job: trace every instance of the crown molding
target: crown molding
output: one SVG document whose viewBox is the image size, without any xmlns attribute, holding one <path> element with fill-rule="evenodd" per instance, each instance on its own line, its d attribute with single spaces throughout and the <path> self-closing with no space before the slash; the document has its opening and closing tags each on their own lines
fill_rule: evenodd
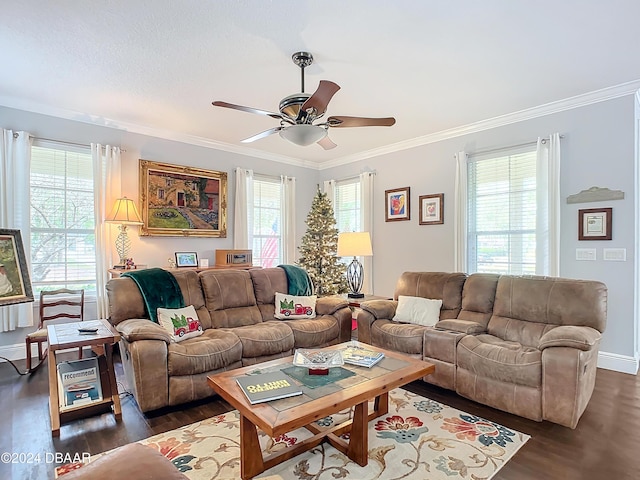
<svg viewBox="0 0 640 480">
<path fill-rule="evenodd" d="M 640 100 L 640 79 L 605 88 L 553 102 L 430 134 L 384 146 L 341 157 L 321 163 L 267 152 L 217 141 L 193 135 L 126 122 L 50 106 L 6 96 L 0 96 L 0 105 L 26 111 L 115 129 L 119 130 L 228 152 L 316 170 L 323 170 L 367 159 L 491 129 L 573 109 L 633 94 Z"/>
<path fill-rule="evenodd" d="M 640 79 L 630 82 L 571 97 L 561 100 L 499 116 L 473 123 L 445 130 L 378 148 L 365 151 L 352 155 L 346 156 L 320 164 L 319 170 L 331 168 L 378 156 L 396 152 L 465 135 L 508 125 L 597 103 L 633 94 L 640 100 Z"/>
</svg>

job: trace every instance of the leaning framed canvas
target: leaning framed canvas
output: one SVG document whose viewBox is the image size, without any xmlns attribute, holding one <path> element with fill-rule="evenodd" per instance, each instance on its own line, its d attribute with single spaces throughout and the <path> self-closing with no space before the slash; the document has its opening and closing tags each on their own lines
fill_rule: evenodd
<svg viewBox="0 0 640 480">
<path fill-rule="evenodd" d="M 422 225 L 444 224 L 444 193 L 439 194 L 425 195 L 419 197 L 419 224 Z"/>
<path fill-rule="evenodd" d="M 227 173 L 223 172 L 155 162 L 140 159 L 140 196 L 143 224 L 140 235 L 163 236 L 196 236 L 225 238 L 227 234 L 226 218 L 227 204 Z"/>
<path fill-rule="evenodd" d="M 579 209 L 578 214 L 578 240 L 612 240 L 612 208 L 596 208 L 592 209 Z"/>
<path fill-rule="evenodd" d="M 404 187 L 402 188 L 394 189 L 385 191 L 385 221 L 397 221 L 410 220 L 410 187 Z"/>
<path fill-rule="evenodd" d="M 34 299 L 23 245 L 20 230 L 10 229 L 0 229 L 0 306 L 34 301 Z"/>
<path fill-rule="evenodd" d="M 175 252 L 176 264 L 177 267 L 197 267 L 198 265 L 197 252 Z"/>
</svg>

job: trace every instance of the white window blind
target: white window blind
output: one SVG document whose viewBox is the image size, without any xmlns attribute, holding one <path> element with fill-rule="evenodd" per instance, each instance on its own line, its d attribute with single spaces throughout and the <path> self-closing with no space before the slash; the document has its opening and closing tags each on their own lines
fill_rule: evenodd
<svg viewBox="0 0 640 480">
<path fill-rule="evenodd" d="M 498 153 L 488 157 L 470 158 L 468 169 L 468 273 L 478 272 L 508 274 L 536 274 L 536 152 L 535 147 Z"/>
<path fill-rule="evenodd" d="M 253 186 L 253 207 L 247 212 L 250 219 L 249 225 L 253 225 L 252 237 L 253 265 L 265 267 L 274 267 L 282 263 L 282 230 L 281 226 L 282 194 L 282 188 L 279 178 L 273 178 L 266 176 L 254 175 Z"/>
<path fill-rule="evenodd" d="M 361 187 L 359 178 L 355 178 L 340 181 L 336 181 L 334 206 L 335 208 L 336 226 L 340 232 L 353 232 L 361 231 Z"/>
<path fill-rule="evenodd" d="M 66 288 L 83 288 L 88 292 L 96 292 L 96 261 L 92 156 L 89 148 L 63 146 L 38 141 L 33 145 L 30 177 L 31 199 L 31 259 L 33 288 L 37 292 L 47 289 Z"/>
</svg>

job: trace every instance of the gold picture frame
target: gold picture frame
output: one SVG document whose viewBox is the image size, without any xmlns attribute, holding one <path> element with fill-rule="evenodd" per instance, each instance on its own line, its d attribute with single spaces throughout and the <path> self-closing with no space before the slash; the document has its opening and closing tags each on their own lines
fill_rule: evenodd
<svg viewBox="0 0 640 480">
<path fill-rule="evenodd" d="M 0 306 L 22 303 L 33 302 L 34 298 L 25 254 L 20 230 L 14 229 L 0 229 Z"/>
<path fill-rule="evenodd" d="M 140 189 L 139 193 L 142 219 L 141 236 L 186 236 L 227 238 L 227 172 L 222 172 L 156 162 L 140 159 L 139 163 L 140 173 Z"/>
</svg>

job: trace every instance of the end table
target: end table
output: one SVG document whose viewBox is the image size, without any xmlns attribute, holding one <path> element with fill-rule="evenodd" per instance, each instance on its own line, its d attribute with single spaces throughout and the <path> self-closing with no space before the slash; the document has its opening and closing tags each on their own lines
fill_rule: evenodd
<svg viewBox="0 0 640 480">
<path fill-rule="evenodd" d="M 61 422 L 75 419 L 111 410 L 114 414 L 117 421 L 121 420 L 121 406 L 116 381 L 112 355 L 112 346 L 120 340 L 120 335 L 107 320 L 90 320 L 86 321 L 49 325 L 47 329 L 48 333 L 48 364 L 50 399 L 50 411 L 52 436 L 59 436 Z M 105 355 L 99 357 L 100 379 L 104 399 L 86 404 L 63 409 L 60 407 L 58 386 L 56 352 L 70 348 L 76 348 L 86 346 L 103 346 Z M 97 328 L 97 332 L 93 334 L 80 334 L 77 328 Z"/>
</svg>

